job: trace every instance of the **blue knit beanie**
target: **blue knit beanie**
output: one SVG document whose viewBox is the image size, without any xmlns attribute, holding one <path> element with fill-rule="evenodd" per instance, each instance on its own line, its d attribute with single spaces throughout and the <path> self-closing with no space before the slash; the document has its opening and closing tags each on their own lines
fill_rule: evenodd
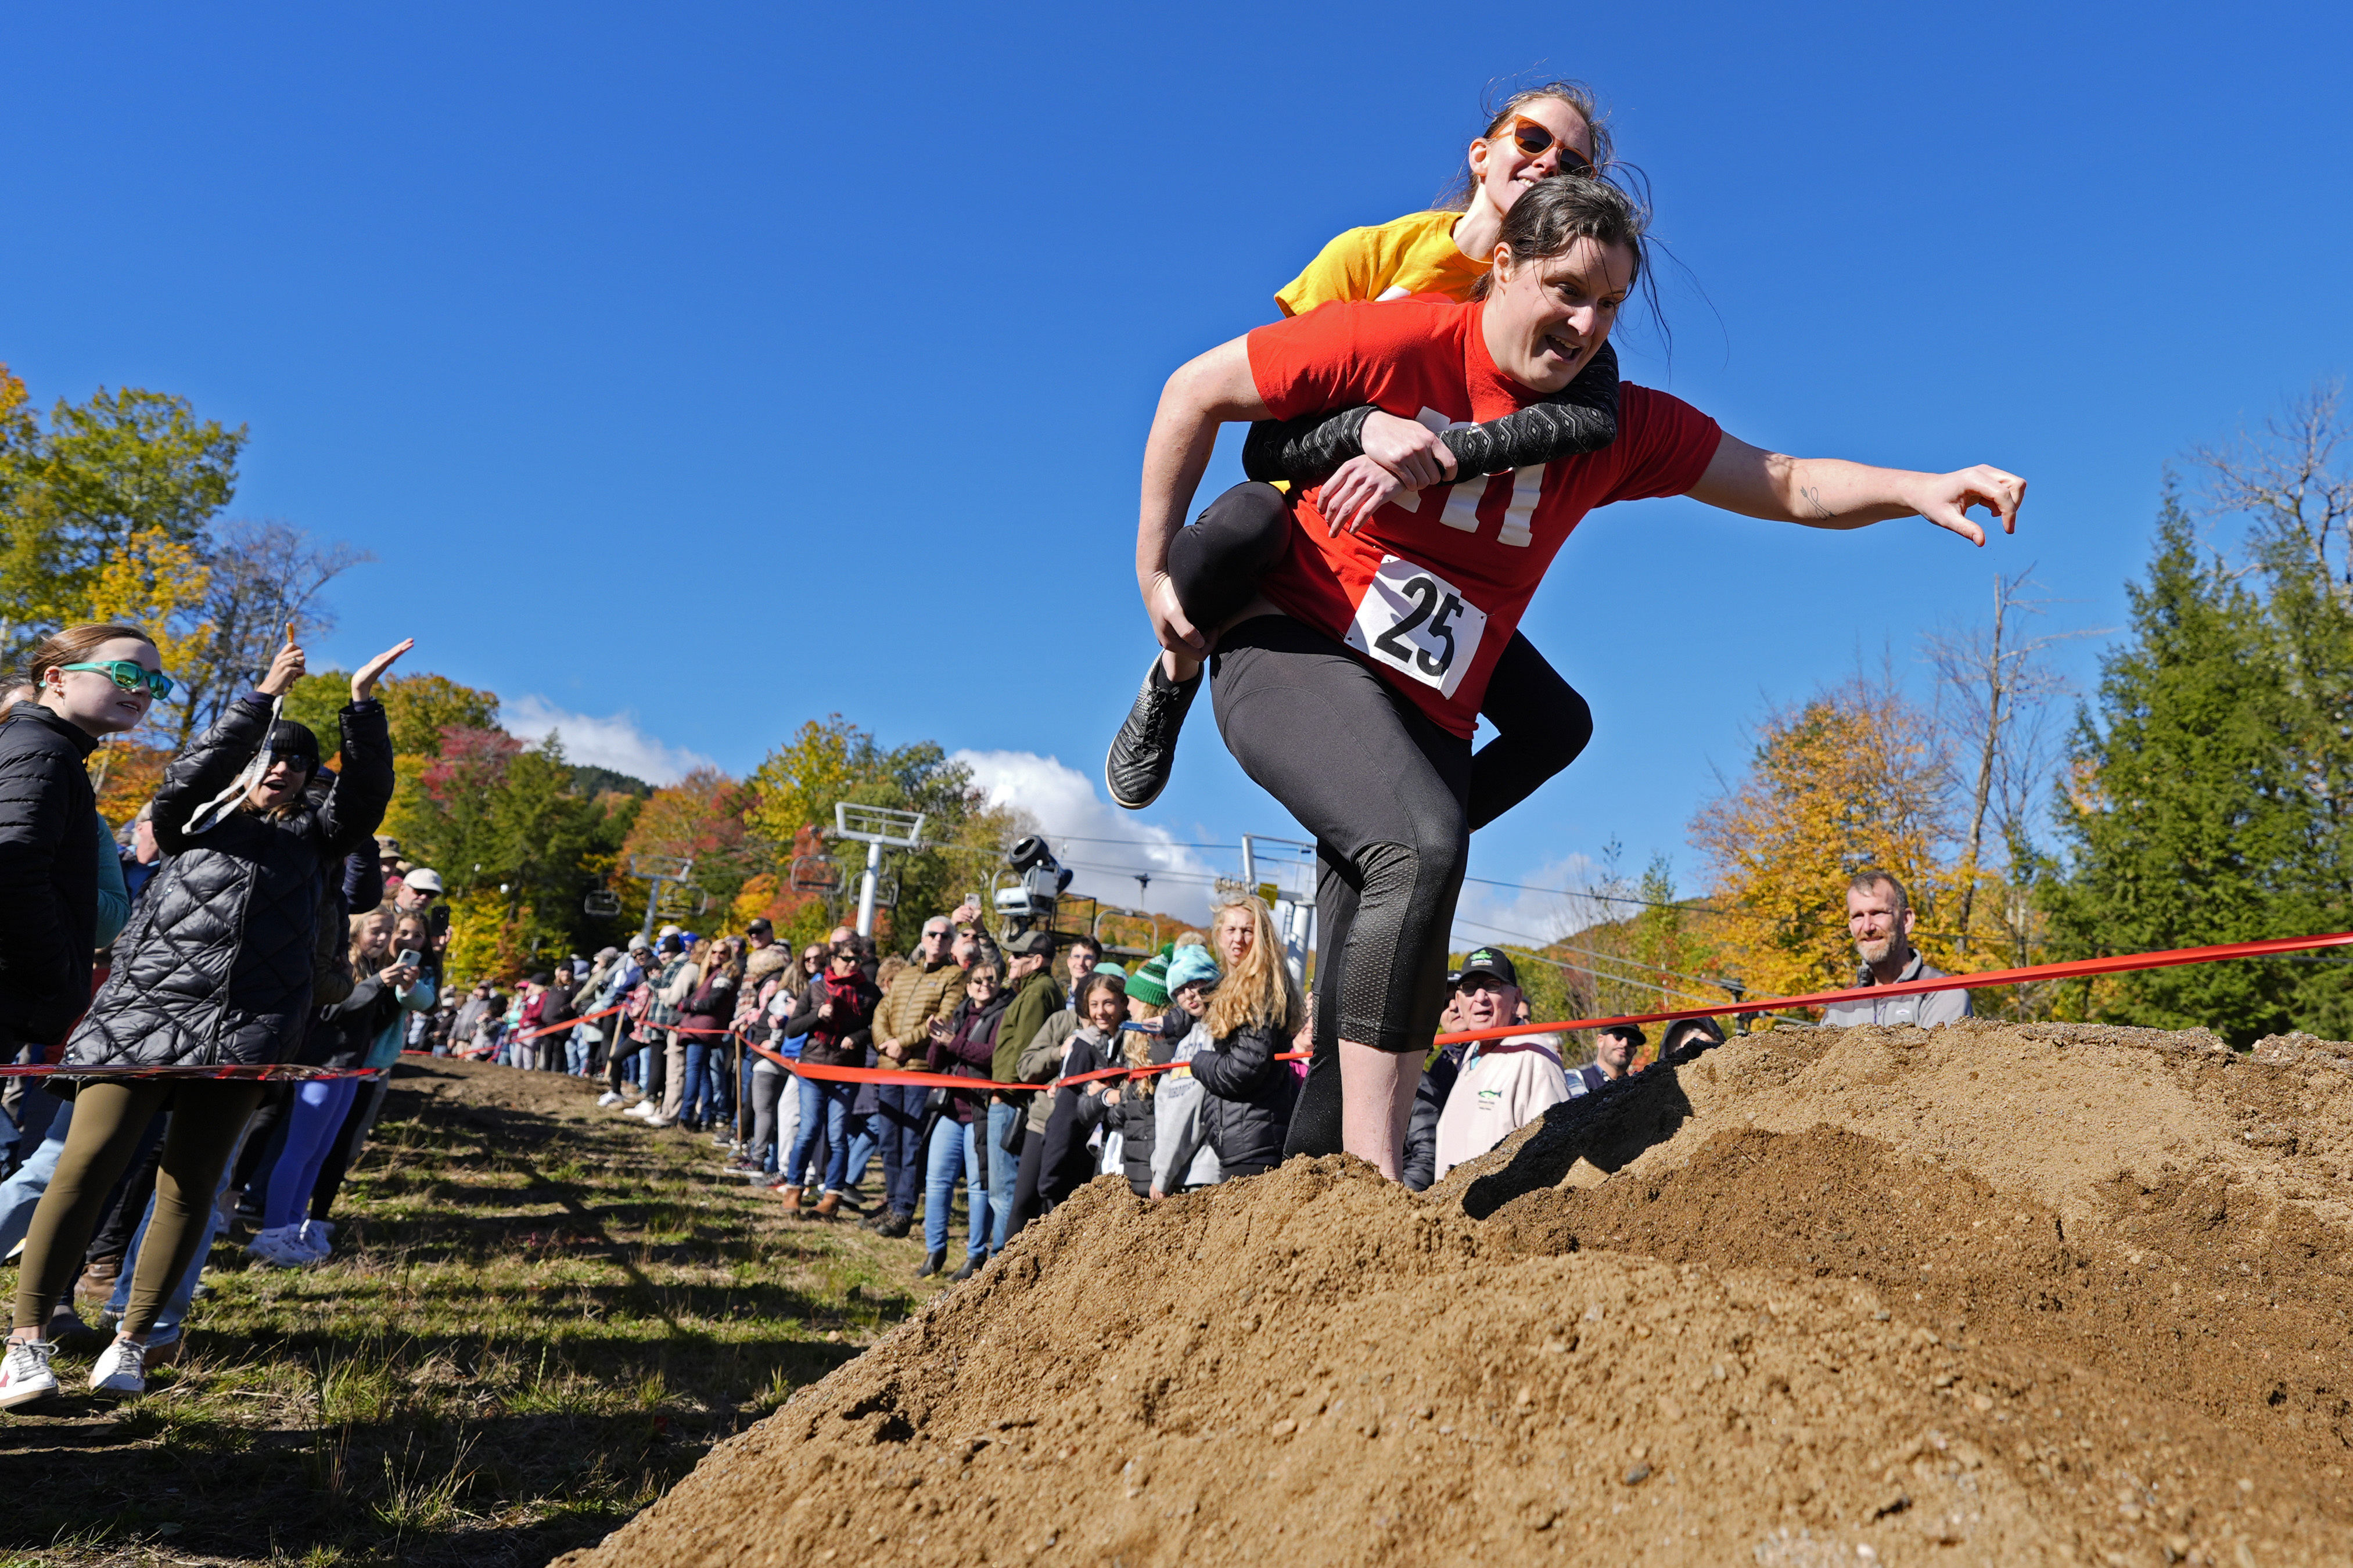
<svg viewBox="0 0 2353 1568">
<path fill-rule="evenodd" d="M 1169 962 L 1166 984 L 1172 995 L 1185 986 L 1198 982 L 1214 987 L 1221 974 L 1207 946 L 1187 945 L 1178 948 Z"/>
</svg>

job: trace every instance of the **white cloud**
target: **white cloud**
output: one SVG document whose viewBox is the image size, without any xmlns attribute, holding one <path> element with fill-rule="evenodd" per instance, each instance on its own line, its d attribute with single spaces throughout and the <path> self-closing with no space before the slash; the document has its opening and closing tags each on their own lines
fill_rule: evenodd
<svg viewBox="0 0 2353 1568">
<path fill-rule="evenodd" d="M 963 750 L 952 759 L 966 765 L 992 805 L 1009 805 L 1029 814 L 1050 842 L 1057 858 L 1075 871 L 1071 890 L 1121 907 L 1143 906 L 1191 919 L 1206 919 L 1211 879 L 1221 868 L 1182 843 L 1171 830 L 1147 823 L 1098 797 L 1092 778 L 1052 758 L 1025 752 L 984 752 Z M 1147 890 L 1140 888 L 1134 879 L 1140 872 L 1155 879 Z"/>
<path fill-rule="evenodd" d="M 561 735 L 565 755 L 569 762 L 608 768 L 659 785 L 675 783 L 692 768 L 715 765 L 711 759 L 691 751 L 669 746 L 643 731 L 633 714 L 626 711 L 601 718 L 566 711 L 533 694 L 501 704 L 501 726 L 519 737 L 537 742 L 552 731 Z"/>
</svg>

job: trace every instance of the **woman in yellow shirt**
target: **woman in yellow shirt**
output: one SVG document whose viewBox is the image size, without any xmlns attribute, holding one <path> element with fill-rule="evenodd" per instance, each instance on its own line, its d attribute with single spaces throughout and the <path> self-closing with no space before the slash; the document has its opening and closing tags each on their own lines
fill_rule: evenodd
<svg viewBox="0 0 2353 1568">
<path fill-rule="evenodd" d="M 1607 344 L 1570 386 L 1542 404 L 1483 425 L 1436 432 L 1367 407 L 1254 426 L 1242 456 L 1250 481 L 1226 493 L 1170 543 L 1166 566 L 1140 583 L 1162 647 L 1106 757 L 1105 780 L 1113 799 L 1129 810 L 1148 806 L 1168 782 L 1176 742 L 1215 635 L 1253 600 L 1260 577 L 1290 548 L 1290 505 L 1277 484 L 1324 484 L 1324 514 L 1355 525 L 1401 490 L 1526 468 L 1607 446 L 1616 436 L 1618 359 Z M 1611 148 L 1589 91 L 1564 80 L 1523 90 L 1505 100 L 1469 146 L 1465 172 L 1438 208 L 1343 232 L 1274 298 L 1286 317 L 1336 300 L 1386 300 L 1430 292 L 1465 300 L 1486 273 L 1505 216 L 1526 188 L 1552 176 L 1596 177 Z M 1481 710 L 1498 733 L 1474 758 L 1469 816 L 1474 830 L 1514 806 L 1579 755 L 1592 733 L 1590 706 L 1516 630 L 1495 668 Z"/>
</svg>

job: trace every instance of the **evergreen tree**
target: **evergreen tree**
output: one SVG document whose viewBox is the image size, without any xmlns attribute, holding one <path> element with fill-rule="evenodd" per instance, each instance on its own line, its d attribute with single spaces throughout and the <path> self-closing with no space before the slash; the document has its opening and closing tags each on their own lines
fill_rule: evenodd
<svg viewBox="0 0 2353 1568">
<path fill-rule="evenodd" d="M 2082 710 L 2055 814 L 2066 852 L 2064 875 L 2046 890 L 2054 957 L 2063 959 L 2252 940 L 2324 929 L 2316 878 L 2316 813 L 2302 775 L 2300 731 L 2310 711 L 2295 690 L 2264 603 L 2213 563 L 2200 563 L 2189 517 L 2168 489 L 2146 582 L 2130 588 L 2130 638 L 2105 658 L 2095 708 Z M 2075 992 L 2074 1009 L 2100 1019 L 2172 1028 L 2208 1026 L 2238 1044 L 2297 1025 L 2298 965 L 2281 962 L 2239 962 L 2158 970 L 2107 978 Z"/>
</svg>

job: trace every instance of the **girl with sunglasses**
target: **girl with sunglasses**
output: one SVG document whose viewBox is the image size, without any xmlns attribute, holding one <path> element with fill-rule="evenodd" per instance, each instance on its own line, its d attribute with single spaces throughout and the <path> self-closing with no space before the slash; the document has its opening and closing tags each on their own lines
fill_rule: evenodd
<svg viewBox="0 0 2353 1568">
<path fill-rule="evenodd" d="M 132 730 L 144 720 L 153 702 L 172 689 L 153 643 L 135 626 L 104 622 L 69 627 L 45 640 L 32 654 L 28 671 L 31 697 L 12 704 L 0 731 L 0 1059 L 14 1060 L 21 1047 L 57 1046 L 89 1003 L 97 938 L 99 857 L 112 854 L 84 763 L 105 736 Z"/>
<path fill-rule="evenodd" d="M 332 873 L 378 827 L 394 788 L 391 737 L 374 688 L 387 668 L 411 646 L 406 641 L 373 658 L 351 679 L 351 703 L 340 715 L 342 771 L 323 792 L 310 790 L 321 760 L 306 729 L 273 720 L 275 703 L 305 671 L 303 650 L 289 642 L 257 690 L 241 698 L 167 770 L 155 799 L 154 829 L 167 859 L 121 937 L 114 967 L 66 1047 L 65 1068 L 255 1066 L 280 1061 L 299 1044 L 312 1001 L 312 951 Z M 170 1110 L 149 1224 L 119 1335 L 90 1373 L 94 1391 L 137 1394 L 144 1389 L 146 1339 L 169 1288 L 185 1274 L 207 1229 L 203 1216 L 264 1085 L 258 1079 L 108 1077 L 60 1080 L 71 1089 L 76 1111 L 57 1170 L 30 1223 L 18 1275 L 13 1331 L 0 1365 L 0 1408 L 57 1393 L 44 1328 L 73 1275 L 111 1191 L 157 1111 Z"/>
<path fill-rule="evenodd" d="M 1229 490 L 1171 542 L 1164 569 L 1145 585 L 1147 611 L 1162 647 L 1108 754 L 1104 773 L 1112 798 L 1131 810 L 1147 806 L 1166 784 L 1179 733 L 1217 632 L 1253 598 L 1260 577 L 1291 548 L 1292 515 L 1281 486 L 1325 485 L 1329 527 L 1357 527 L 1400 481 L 1413 489 L 1515 471 L 1514 493 L 1536 483 L 1544 463 L 1604 447 L 1617 436 L 1618 360 L 1607 342 L 1567 386 L 1496 420 L 1440 432 L 1366 405 L 1254 425 L 1242 457 L 1250 482 Z M 1274 299 L 1286 318 L 1339 300 L 1385 301 L 1433 293 L 1465 301 L 1487 273 L 1503 223 L 1524 192 L 1554 176 L 1594 177 L 1609 162 L 1610 142 L 1588 89 L 1557 80 L 1514 93 L 1489 113 L 1485 132 L 1470 142 L 1465 170 L 1435 208 L 1340 234 Z M 1516 630 L 1497 662 L 1482 710 L 1498 732 L 1474 760 L 1472 804 L 1474 827 L 1500 816 L 1575 760 L 1592 734 L 1589 705 Z M 1466 482 L 1446 499 L 1451 510 L 1475 510 L 1487 487 Z"/>
<path fill-rule="evenodd" d="M 2025 482 L 1987 466 L 1937 475 L 1778 455 L 1742 443 L 1682 401 L 1631 384 L 1621 388 L 1619 438 L 1601 451 L 1555 460 L 1458 512 L 1391 480 L 1355 529 L 1333 526 L 1341 479 L 1299 490 L 1291 544 L 1220 637 L 1209 675 L 1220 731 L 1234 757 L 1317 841 L 1319 944 L 1314 1055 L 1283 1153 L 1354 1152 L 1394 1180 L 1424 1054 L 1444 1000 L 1446 944 L 1477 813 L 1472 734 L 1502 653 L 1555 555 L 1587 512 L 1617 500 L 1682 494 L 1745 516 L 1840 531 L 1917 515 L 1981 545 L 1985 531 L 1966 512 L 1983 504 L 2012 530 Z M 1524 190 L 1502 225 L 1491 271 L 1470 301 L 1343 302 L 1257 330 L 1199 356 L 1169 377 L 1144 454 L 1137 552 L 1142 581 L 1163 573 L 1222 425 L 1370 405 L 1401 415 L 1432 408 L 1440 423 L 1497 417 L 1570 384 L 1603 346 L 1644 268 L 1644 216 L 1620 190 L 1597 180 L 1553 177 Z"/>
</svg>

